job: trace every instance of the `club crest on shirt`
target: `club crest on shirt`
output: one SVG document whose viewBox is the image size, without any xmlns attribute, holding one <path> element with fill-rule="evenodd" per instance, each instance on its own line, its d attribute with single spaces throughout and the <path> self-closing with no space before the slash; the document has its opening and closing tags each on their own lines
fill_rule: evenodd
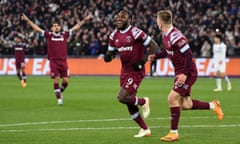
<svg viewBox="0 0 240 144">
<path fill-rule="evenodd" d="M 187 90 L 189 87 L 189 85 L 188 84 L 184 84 L 183 87 L 183 88 Z"/>
<path fill-rule="evenodd" d="M 132 39 L 131 36 L 127 36 L 126 39 L 127 42 L 130 43 Z"/>
</svg>

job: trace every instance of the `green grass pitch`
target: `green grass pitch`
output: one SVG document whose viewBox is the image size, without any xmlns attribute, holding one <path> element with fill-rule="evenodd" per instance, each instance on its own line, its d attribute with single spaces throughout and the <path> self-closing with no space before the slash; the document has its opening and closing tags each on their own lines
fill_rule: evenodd
<svg viewBox="0 0 240 144">
<path fill-rule="evenodd" d="M 165 135 L 169 129 L 169 110 L 167 104 L 167 95 L 172 86 L 173 78 L 164 78 L 160 77 L 154 78 L 145 78 L 140 87 L 138 93 L 138 97 L 149 96 L 151 101 L 151 115 L 146 121 L 150 127 L 152 132 L 152 136 L 147 138 L 133 138 L 133 135 L 138 132 L 139 128 L 130 118 L 126 106 L 119 103 L 116 98 L 119 88 L 119 77 L 114 77 L 74 76 L 70 78 L 70 83 L 68 88 L 64 93 L 64 106 L 58 106 L 52 88 L 52 81 L 49 76 L 28 76 L 28 87 L 22 88 L 16 76 L 0 76 L 0 144 L 154 144 L 165 143 L 160 141 L 160 137 Z M 213 112 L 208 110 L 196 111 L 182 111 L 179 129 L 180 139 L 176 144 L 240 144 L 240 140 L 239 136 L 240 130 L 240 79 L 231 79 L 233 87 L 232 91 L 227 92 L 225 83 L 223 83 L 224 91 L 216 93 L 211 90 L 215 87 L 215 79 L 211 78 L 199 78 L 193 87 L 192 92 L 192 98 L 208 101 L 215 99 L 220 99 L 225 116 L 223 120 L 219 121 Z"/>
</svg>

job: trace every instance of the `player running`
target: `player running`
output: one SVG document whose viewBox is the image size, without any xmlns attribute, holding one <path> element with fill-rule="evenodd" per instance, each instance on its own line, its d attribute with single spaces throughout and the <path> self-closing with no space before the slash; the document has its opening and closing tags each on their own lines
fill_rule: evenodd
<svg viewBox="0 0 240 144">
<path fill-rule="evenodd" d="M 118 99 L 120 103 L 126 104 L 131 117 L 140 127 L 140 131 L 134 137 L 138 138 L 139 137 L 146 137 L 151 135 L 151 131 L 140 115 L 138 106 L 142 106 L 143 114 L 144 118 L 148 117 L 150 113 L 149 101 L 149 97 L 140 98 L 136 96 L 137 91 L 145 75 L 145 66 L 144 68 L 145 60 L 145 55 L 146 47 L 150 47 L 149 52 L 156 50 L 158 46 L 154 40 L 140 29 L 131 25 L 130 24 L 130 14 L 126 11 L 119 11 L 117 18 L 117 28 L 113 31 L 109 37 L 109 42 L 108 51 L 104 58 L 105 62 L 109 62 L 115 57 L 116 51 L 119 53 L 122 66 L 120 77 L 120 90 L 118 94 Z"/>
<path fill-rule="evenodd" d="M 171 61 L 174 67 L 175 71 L 175 76 L 174 83 L 173 87 L 168 96 L 168 102 L 170 110 L 171 118 L 171 128 L 169 133 L 165 136 L 160 138 L 163 141 L 175 141 L 179 139 L 178 129 L 178 125 L 180 117 L 181 110 L 200 110 L 204 109 L 205 110 L 212 109 L 216 114 L 219 120 L 223 120 L 223 113 L 218 100 L 214 100 L 211 102 L 203 102 L 198 100 L 194 100 L 190 98 L 191 88 L 197 79 L 198 74 L 197 72 L 196 65 L 193 59 L 192 52 L 187 40 L 183 34 L 178 29 L 173 26 L 172 21 L 172 15 L 171 11 L 167 10 L 160 10 L 157 15 L 157 23 L 159 28 L 162 32 L 162 38 L 164 49 L 159 53 L 154 54 L 148 56 L 149 60 L 155 60 L 153 59 L 163 58 L 167 56 Z"/>
<path fill-rule="evenodd" d="M 90 14 L 81 21 L 72 27 L 70 30 L 66 31 L 61 31 L 61 27 L 59 23 L 60 22 L 53 22 L 51 28 L 52 32 L 46 31 L 42 29 L 31 21 L 24 13 L 22 16 L 22 20 L 26 21 L 33 29 L 34 30 L 39 33 L 46 38 L 48 47 L 48 59 L 50 62 L 51 78 L 54 80 L 53 83 L 54 92 L 57 99 L 58 105 L 63 105 L 63 99 L 62 92 L 67 88 L 69 79 L 69 74 L 67 60 L 67 39 L 71 36 L 73 32 L 77 31 L 86 21 L 90 20 L 93 16 L 94 15 Z M 59 84 L 59 79 L 62 78 L 62 83 L 60 88 Z"/>
<path fill-rule="evenodd" d="M 216 76 L 216 82 L 217 88 L 213 89 L 213 91 L 217 92 L 222 91 L 222 78 L 224 78 L 227 83 L 227 90 L 230 91 L 231 91 L 232 88 L 231 83 L 228 77 L 225 72 L 226 72 L 226 54 L 227 48 L 225 44 L 222 40 L 222 38 L 220 34 L 217 34 L 214 39 L 213 50 L 213 59 L 214 65 Z"/>
<path fill-rule="evenodd" d="M 21 82 L 21 84 L 23 88 L 27 86 L 27 80 L 26 82 L 27 77 L 25 71 L 25 51 L 27 47 L 27 44 L 25 44 L 20 36 L 16 36 L 15 40 L 15 44 L 13 46 L 14 49 L 15 63 L 17 73 L 16 73 L 18 77 Z"/>
</svg>

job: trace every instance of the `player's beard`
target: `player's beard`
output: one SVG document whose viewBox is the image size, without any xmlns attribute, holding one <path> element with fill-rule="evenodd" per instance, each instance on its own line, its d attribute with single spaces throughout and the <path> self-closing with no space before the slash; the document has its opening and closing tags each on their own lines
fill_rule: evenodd
<svg viewBox="0 0 240 144">
<path fill-rule="evenodd" d="M 118 29 L 122 30 L 124 30 L 130 25 L 128 23 L 123 23 L 121 27 Z"/>
<path fill-rule="evenodd" d="M 60 31 L 59 29 L 58 29 L 54 32 L 58 34 Z"/>
</svg>

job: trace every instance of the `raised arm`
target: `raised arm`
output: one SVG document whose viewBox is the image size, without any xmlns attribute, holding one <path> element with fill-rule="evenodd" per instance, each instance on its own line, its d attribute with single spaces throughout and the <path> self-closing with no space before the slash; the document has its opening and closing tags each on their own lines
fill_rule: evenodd
<svg viewBox="0 0 240 144">
<path fill-rule="evenodd" d="M 39 26 L 34 23 L 24 14 L 22 14 L 21 19 L 27 22 L 27 24 L 29 24 L 33 29 L 35 31 L 39 33 L 41 33 L 43 31 Z"/>
<path fill-rule="evenodd" d="M 88 21 L 92 18 L 94 17 L 92 16 L 94 15 L 90 14 L 87 16 L 82 20 L 71 28 L 73 32 L 81 28 L 81 27 L 84 23 Z"/>
</svg>

